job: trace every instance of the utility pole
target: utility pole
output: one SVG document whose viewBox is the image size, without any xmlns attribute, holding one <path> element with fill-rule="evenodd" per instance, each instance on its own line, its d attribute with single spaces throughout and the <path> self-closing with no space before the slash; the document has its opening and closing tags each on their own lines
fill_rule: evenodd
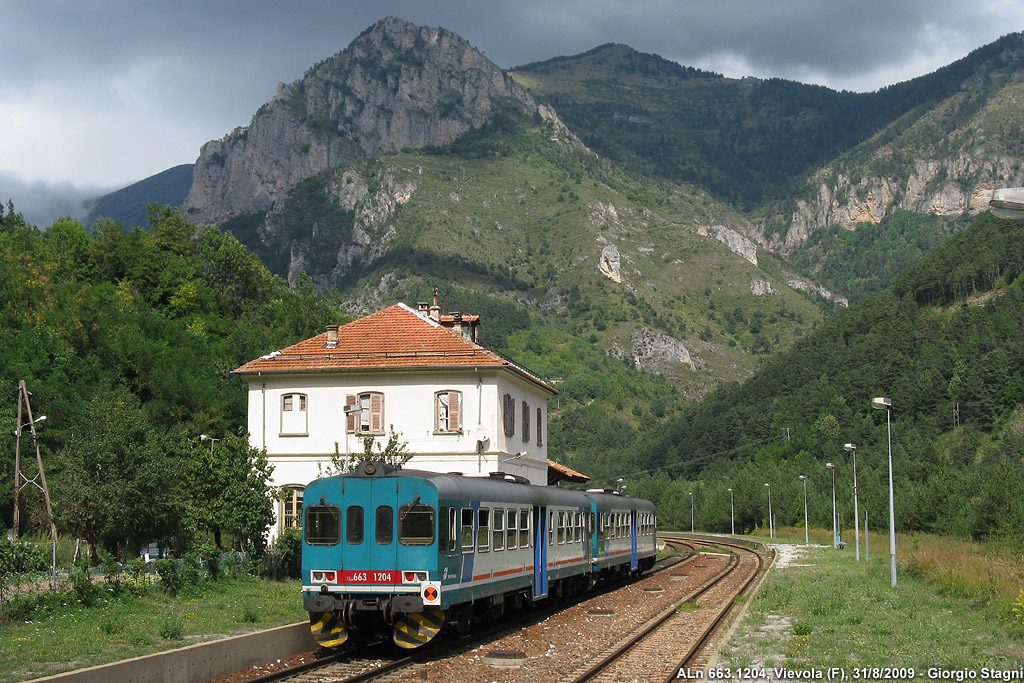
<svg viewBox="0 0 1024 683">
<path fill-rule="evenodd" d="M 21 490 L 30 484 L 38 488 L 42 491 L 45 503 L 48 521 L 52 538 L 55 544 L 57 536 L 53 520 L 52 509 L 36 432 L 35 424 L 45 419 L 46 415 L 33 419 L 29 398 L 30 394 L 24 380 L 20 380 L 18 387 L 17 427 L 14 433 L 16 440 L 15 465 L 14 508 L 13 516 L 12 541 L 17 539 L 20 521 L 19 496 Z M 30 435 L 35 448 L 37 467 L 37 472 L 31 479 L 22 471 L 21 462 L 21 440 L 23 431 L 25 426 L 29 427 Z M 28 421 L 22 422 L 26 416 Z"/>
</svg>

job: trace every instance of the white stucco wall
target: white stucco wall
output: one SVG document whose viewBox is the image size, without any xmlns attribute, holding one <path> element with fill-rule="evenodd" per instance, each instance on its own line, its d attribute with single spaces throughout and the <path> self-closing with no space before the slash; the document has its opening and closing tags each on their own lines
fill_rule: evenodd
<svg viewBox="0 0 1024 683">
<path fill-rule="evenodd" d="M 362 438 L 357 434 L 347 434 L 344 410 L 346 395 L 373 392 L 384 393 L 383 434 L 377 438 L 383 447 L 392 425 L 413 456 L 405 467 L 432 471 L 483 474 L 498 470 L 527 477 L 533 484 L 547 484 L 547 391 L 508 370 L 468 368 L 464 370 L 396 371 L 386 370 L 357 373 L 311 373 L 288 375 L 265 374 L 249 377 L 248 425 L 252 446 L 265 450 L 273 467 L 272 486 L 303 486 L 317 478 L 336 450 L 342 454 L 363 452 Z M 434 393 L 445 390 L 462 392 L 462 432 L 457 434 L 435 433 Z M 287 394 L 306 395 L 306 434 L 294 435 L 302 429 L 286 424 L 282 433 L 282 397 Z M 501 412 L 503 397 L 508 392 L 515 401 L 515 435 L 505 436 Z M 530 439 L 522 440 L 522 405 L 525 400 L 530 409 Z M 542 445 L 537 446 L 536 409 L 541 408 Z M 295 409 L 288 417 L 295 418 Z"/>
</svg>

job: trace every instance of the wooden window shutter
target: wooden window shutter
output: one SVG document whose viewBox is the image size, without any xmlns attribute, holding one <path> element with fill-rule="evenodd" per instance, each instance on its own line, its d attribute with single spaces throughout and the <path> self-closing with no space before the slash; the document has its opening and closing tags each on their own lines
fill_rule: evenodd
<svg viewBox="0 0 1024 683">
<path fill-rule="evenodd" d="M 442 399 L 445 395 L 443 391 L 435 394 L 435 431 L 443 431 L 447 429 L 447 426 L 446 422 L 451 422 L 444 417 L 445 407 Z"/>
<path fill-rule="evenodd" d="M 448 430 L 453 431 L 460 431 L 462 428 L 461 417 L 460 392 L 448 392 Z"/>
<path fill-rule="evenodd" d="M 514 435 L 515 417 L 515 402 L 510 394 L 505 394 L 503 398 L 503 413 L 504 431 L 506 436 L 510 436 Z"/>
<path fill-rule="evenodd" d="M 370 397 L 370 431 L 376 433 L 383 433 L 383 404 L 384 396 L 380 393 L 373 393 Z"/>
<path fill-rule="evenodd" d="M 522 403 L 522 438 L 523 442 L 528 442 L 530 438 L 530 420 L 531 418 L 528 404 L 524 400 Z"/>
<path fill-rule="evenodd" d="M 542 435 L 542 424 L 543 426 L 542 412 L 541 408 L 538 407 L 536 411 L 536 434 L 537 446 L 543 446 Z"/>
<path fill-rule="evenodd" d="M 346 422 L 346 428 L 348 433 L 356 433 L 357 427 L 358 413 L 353 412 L 345 414 Z M 358 405 L 356 395 L 347 394 L 346 397 L 345 407 L 348 408 Z"/>
</svg>

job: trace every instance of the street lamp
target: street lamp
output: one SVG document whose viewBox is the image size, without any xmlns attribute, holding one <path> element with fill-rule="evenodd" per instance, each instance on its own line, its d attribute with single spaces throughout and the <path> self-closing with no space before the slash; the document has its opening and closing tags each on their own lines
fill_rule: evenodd
<svg viewBox="0 0 1024 683">
<path fill-rule="evenodd" d="M 18 429 L 13 432 L 13 435 L 17 437 L 21 435 L 25 427 L 28 427 L 39 423 L 47 419 L 47 415 L 41 415 L 41 416 L 23 424 L 18 427 Z M 33 438 L 36 435 L 32 434 Z"/>
<path fill-rule="evenodd" d="M 521 451 L 510 457 L 498 460 L 497 466 L 500 472 L 502 464 L 522 458 L 528 455 L 528 451 Z M 617 481 L 621 482 L 622 478 Z"/>
<path fill-rule="evenodd" d="M 771 496 L 771 487 L 770 483 L 765 483 L 764 485 L 768 490 L 768 506 L 769 526 L 770 538 L 774 538 L 774 525 L 772 509 Z"/>
<path fill-rule="evenodd" d="M 886 411 L 887 419 L 888 443 L 889 496 L 890 553 L 891 584 L 894 588 L 897 584 L 896 557 L 895 538 L 894 505 L 893 471 L 892 462 L 891 427 L 891 412 L 892 400 L 888 397 L 877 397 L 872 400 L 871 404 L 873 408 Z"/>
<path fill-rule="evenodd" d="M 857 445 L 853 443 L 848 443 L 843 446 L 845 450 L 852 453 L 853 461 L 853 490 L 855 509 L 854 513 L 855 527 L 855 537 L 856 561 L 860 562 L 859 526 L 859 517 L 858 494 L 856 467 L 856 453 Z"/>
<path fill-rule="evenodd" d="M 689 492 L 690 501 L 691 505 L 691 533 L 694 533 L 695 529 L 694 520 L 694 504 L 693 493 Z"/>
<path fill-rule="evenodd" d="M 346 467 L 350 467 L 348 461 L 351 455 L 350 448 L 349 415 L 357 414 L 362 412 L 362 406 L 358 404 L 353 405 L 348 405 L 343 408 L 343 410 L 345 417 L 345 435 L 346 457 Z"/>
<path fill-rule="evenodd" d="M 222 439 L 212 437 L 205 434 L 200 434 L 200 442 L 210 440 L 210 446 L 211 458 L 213 455 L 214 443 Z"/>
<path fill-rule="evenodd" d="M 805 545 L 809 545 L 808 517 L 807 506 L 807 477 L 804 475 L 799 475 L 798 479 L 803 482 L 804 498 L 805 522 Z"/>
<path fill-rule="evenodd" d="M 623 485 L 624 479 L 622 478 L 618 478 L 616 483 L 617 483 L 616 491 L 621 491 L 621 489 Z"/>
<path fill-rule="evenodd" d="M 1002 188 L 994 190 L 990 202 L 989 207 L 992 213 L 999 217 L 1007 219 L 1017 219 L 1024 218 L 1024 188 Z"/>
<path fill-rule="evenodd" d="M 839 535 L 837 521 L 837 519 L 835 485 L 835 465 L 830 462 L 826 463 L 826 467 L 832 471 L 832 487 L 833 509 L 832 521 L 833 525 L 833 546 L 834 548 L 838 546 L 838 539 Z"/>
<path fill-rule="evenodd" d="M 735 530 L 734 507 L 734 494 L 732 488 L 728 488 L 728 492 L 730 493 L 730 505 L 731 527 L 731 531 L 732 535 L 735 535 Z"/>
</svg>

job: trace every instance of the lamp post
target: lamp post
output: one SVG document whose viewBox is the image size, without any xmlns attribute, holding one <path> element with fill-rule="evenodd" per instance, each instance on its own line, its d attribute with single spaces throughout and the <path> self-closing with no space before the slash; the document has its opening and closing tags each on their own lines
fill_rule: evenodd
<svg viewBox="0 0 1024 683">
<path fill-rule="evenodd" d="M 355 414 L 362 413 L 362 406 L 357 404 L 355 405 L 349 405 L 344 407 L 343 410 L 345 417 L 345 435 L 346 457 L 346 467 L 351 467 L 348 463 L 351 455 L 350 450 L 349 416 Z"/>
<path fill-rule="evenodd" d="M 799 480 L 803 481 L 804 502 L 805 520 L 805 545 L 809 545 L 808 515 L 807 500 L 807 477 L 804 475 L 799 475 Z"/>
<path fill-rule="evenodd" d="M 765 483 L 764 485 L 768 490 L 768 515 L 770 538 L 774 538 L 774 526 L 772 510 L 771 495 L 771 487 L 770 483 Z"/>
<path fill-rule="evenodd" d="M 210 447 L 211 459 L 213 454 L 214 443 L 222 439 L 212 437 L 205 434 L 200 434 L 200 442 L 210 440 Z"/>
<path fill-rule="evenodd" d="M 730 507 L 731 527 L 731 531 L 732 535 L 735 535 L 734 505 L 734 494 L 732 488 L 728 488 L 728 492 L 730 493 Z"/>
<path fill-rule="evenodd" d="M 834 548 L 838 546 L 838 531 L 836 505 L 835 482 L 835 465 L 830 462 L 826 463 L 826 467 L 832 471 L 832 487 L 833 509 L 832 519 L 833 533 L 833 546 Z"/>
<path fill-rule="evenodd" d="M 846 451 L 852 453 L 853 461 L 853 491 L 854 501 L 855 539 L 856 561 L 860 561 L 859 524 L 858 488 L 857 486 L 856 453 L 857 445 L 853 443 L 848 443 L 843 446 Z"/>
<path fill-rule="evenodd" d="M 872 400 L 871 404 L 873 408 L 886 411 L 887 419 L 888 445 L 889 502 L 890 549 L 891 586 L 895 587 L 897 583 L 895 536 L 894 505 L 893 471 L 892 462 L 891 427 L 891 410 L 892 402 L 890 397 L 877 397 Z"/>
<path fill-rule="evenodd" d="M 690 501 L 691 505 L 691 533 L 694 533 L 695 529 L 694 520 L 694 504 L 693 493 L 689 492 Z"/>
<path fill-rule="evenodd" d="M 512 461 L 517 460 L 524 457 L 528 455 L 528 451 L 521 451 L 508 458 L 500 459 L 497 464 L 498 469 L 500 472 L 502 464 Z M 617 481 L 621 483 L 624 480 L 620 478 Z"/>
</svg>

